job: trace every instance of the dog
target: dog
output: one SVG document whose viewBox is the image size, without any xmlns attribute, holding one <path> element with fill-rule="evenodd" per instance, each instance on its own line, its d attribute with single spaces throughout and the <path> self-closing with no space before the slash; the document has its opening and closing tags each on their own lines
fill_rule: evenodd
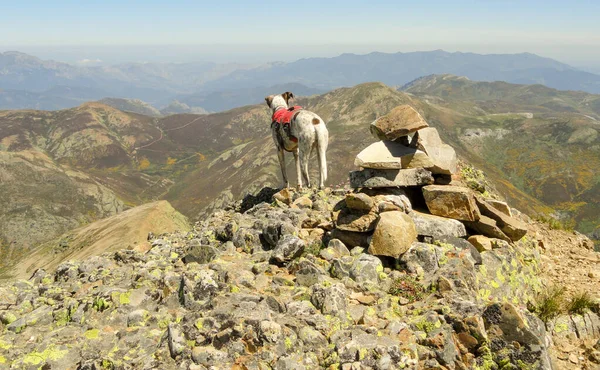
<svg viewBox="0 0 600 370">
<path fill-rule="evenodd" d="M 272 120 L 271 129 L 277 152 L 283 178 L 283 187 L 288 189 L 289 185 L 287 176 L 284 155 L 285 151 L 293 153 L 295 161 L 297 176 L 297 186 L 299 190 L 303 187 L 303 178 L 307 187 L 311 187 L 308 171 L 308 164 L 312 151 L 316 148 L 319 167 L 319 188 L 323 188 L 327 177 L 326 151 L 328 144 L 328 132 L 325 122 L 316 114 L 298 106 L 288 107 L 289 101 L 295 97 L 292 92 L 286 92 L 282 94 L 266 96 L 265 100 L 272 112 Z"/>
</svg>

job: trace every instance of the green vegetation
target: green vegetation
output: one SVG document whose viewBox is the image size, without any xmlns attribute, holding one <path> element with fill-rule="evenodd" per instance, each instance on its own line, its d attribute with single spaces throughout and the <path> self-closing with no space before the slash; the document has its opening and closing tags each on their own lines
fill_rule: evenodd
<svg viewBox="0 0 600 370">
<path fill-rule="evenodd" d="M 548 225 L 550 229 L 554 230 L 558 230 L 573 231 L 575 226 L 575 221 L 571 219 L 565 221 L 561 221 L 551 216 L 543 214 L 538 214 L 533 217 L 536 221 L 544 223 Z"/>
<path fill-rule="evenodd" d="M 409 275 L 403 275 L 403 276 L 394 280 L 388 292 L 390 294 L 405 298 L 411 303 L 423 299 L 425 292 L 425 288 L 413 277 Z"/>
<path fill-rule="evenodd" d="M 529 309 L 534 313 L 545 323 L 547 323 L 562 313 L 564 309 L 564 295 L 565 291 L 564 287 L 551 287 L 537 296 L 536 301 Z"/>
<path fill-rule="evenodd" d="M 565 296 L 565 287 L 554 286 L 541 293 L 536 298 L 534 303 L 529 303 L 529 310 L 534 313 L 546 324 L 553 319 L 562 314 L 581 315 L 590 310 L 598 310 L 598 305 L 587 292 L 580 292 L 575 294 L 568 299 Z"/>
<path fill-rule="evenodd" d="M 580 315 L 585 313 L 586 311 L 594 309 L 597 306 L 591 297 L 587 292 L 581 292 L 576 294 L 571 298 L 567 304 L 567 311 L 571 314 L 578 314 Z"/>
</svg>

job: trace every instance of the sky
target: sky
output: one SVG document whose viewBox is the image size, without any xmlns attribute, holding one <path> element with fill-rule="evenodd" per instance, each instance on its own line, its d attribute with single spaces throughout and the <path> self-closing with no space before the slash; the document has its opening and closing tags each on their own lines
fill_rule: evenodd
<svg viewBox="0 0 600 370">
<path fill-rule="evenodd" d="M 488 53 L 532 52 L 578 66 L 600 69 L 600 1 L 558 1 L 552 0 L 488 1 L 409 1 L 309 0 L 292 2 L 274 1 L 207 1 L 103 0 L 8 1 L 0 0 L 0 51 L 17 50 L 48 58 L 69 62 L 92 63 L 113 63 L 129 61 L 167 61 L 180 62 L 196 60 L 252 63 L 278 60 L 287 61 L 304 57 L 333 56 L 346 52 L 365 53 L 373 51 L 392 52 L 443 49 L 449 51 Z"/>
</svg>

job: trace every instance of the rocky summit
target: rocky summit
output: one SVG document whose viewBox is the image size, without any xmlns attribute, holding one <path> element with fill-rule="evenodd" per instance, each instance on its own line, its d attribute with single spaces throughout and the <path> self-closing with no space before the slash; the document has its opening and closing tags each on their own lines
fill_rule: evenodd
<svg viewBox="0 0 600 370">
<path fill-rule="evenodd" d="M 462 369 L 540 369 L 597 368 L 600 363 L 600 320 L 596 295 L 567 312 L 551 311 L 549 301 L 541 299 L 551 280 L 544 264 L 551 246 L 547 240 L 561 240 L 585 248 L 592 245 L 586 237 L 550 229 L 500 201 L 498 195 L 472 191 L 454 168 L 432 159 L 434 167 L 396 168 L 363 168 L 359 182 L 352 188 L 295 191 L 265 188 L 217 211 L 197 222 L 191 230 L 150 235 L 148 248 L 113 250 L 61 263 L 54 269 L 37 269 L 28 279 L 6 281 L 0 285 L 0 369 Z M 420 145 L 416 130 L 410 136 L 384 139 L 408 147 Z M 583 265 L 599 267 L 597 254 L 588 249 Z M 398 178 L 427 179 L 400 184 Z M 435 167 L 445 167 L 452 175 L 436 172 Z M 380 171 L 395 171 L 395 175 L 376 176 Z M 407 132 L 399 129 L 400 121 L 394 121 L 395 132 Z M 377 166 L 377 157 L 370 157 L 370 162 Z M 433 143 L 447 151 L 443 142 Z M 413 175 L 397 175 L 409 170 Z"/>
</svg>

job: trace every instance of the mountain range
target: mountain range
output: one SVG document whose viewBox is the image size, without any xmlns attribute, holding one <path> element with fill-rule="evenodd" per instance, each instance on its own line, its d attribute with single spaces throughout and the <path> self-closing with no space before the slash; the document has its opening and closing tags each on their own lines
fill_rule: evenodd
<svg viewBox="0 0 600 370">
<path fill-rule="evenodd" d="M 0 201 L 0 252 L 9 260 L 77 226 L 117 213 L 132 206 L 159 199 L 169 200 L 174 207 L 193 220 L 265 186 L 280 186 L 280 171 L 269 128 L 270 113 L 266 105 L 251 105 L 213 114 L 179 114 L 157 117 L 122 111 L 102 103 L 86 103 L 74 108 L 57 111 L 16 110 L 0 112 Z M 590 235 L 599 235 L 600 177 L 594 172 L 600 165 L 600 140 L 598 135 L 600 116 L 600 96 L 581 92 L 564 92 L 537 85 L 478 82 L 451 75 L 433 75 L 414 81 L 399 91 L 380 83 L 368 83 L 334 90 L 326 94 L 298 99 L 298 103 L 317 113 L 327 122 L 330 135 L 328 162 L 330 173 L 329 185 L 346 184 L 356 151 L 376 140 L 369 134 L 368 124 L 400 104 L 409 104 L 419 111 L 431 125 L 438 128 L 444 140 L 452 144 L 461 156 L 479 168 L 518 209 L 546 217 L 551 215 Z M 288 157 L 289 174 L 295 174 Z"/>
<path fill-rule="evenodd" d="M 497 54 L 453 53 L 438 50 L 423 52 L 397 53 L 344 54 L 331 58 L 307 58 L 288 63 L 280 62 L 261 64 L 220 64 L 208 62 L 182 63 L 128 63 L 111 66 L 82 66 L 44 60 L 18 52 L 0 52 L 0 109 L 35 109 L 54 110 L 73 107 L 83 102 L 108 98 L 122 98 L 143 100 L 159 110 L 164 109 L 175 100 L 190 107 L 190 112 L 199 109 L 213 112 L 225 110 L 244 105 L 259 103 L 265 94 L 283 89 L 297 91 L 299 95 L 313 95 L 337 88 L 350 86 L 371 81 L 380 81 L 391 86 L 402 86 L 419 77 L 432 74 L 455 74 L 482 81 L 502 81 L 521 84 L 542 84 L 552 88 L 600 93 L 600 75 L 583 71 L 551 59 L 528 53 L 516 54 Z"/>
</svg>

